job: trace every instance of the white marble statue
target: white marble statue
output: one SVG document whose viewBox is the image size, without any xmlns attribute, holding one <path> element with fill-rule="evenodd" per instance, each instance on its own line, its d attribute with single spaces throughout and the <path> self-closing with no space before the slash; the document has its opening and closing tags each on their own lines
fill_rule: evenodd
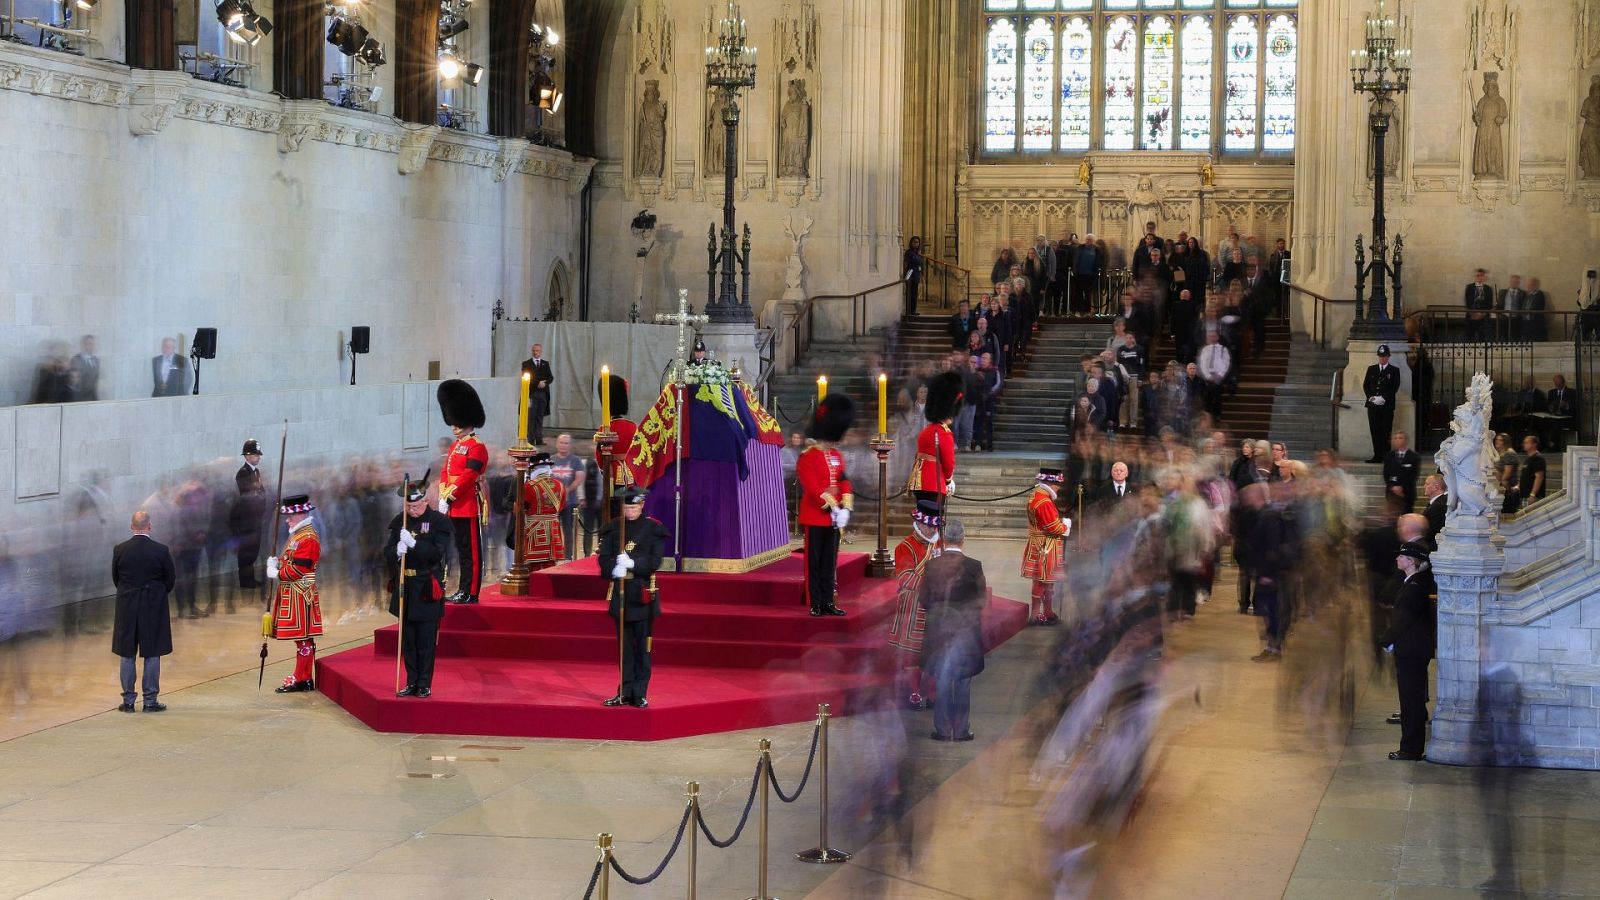
<svg viewBox="0 0 1600 900">
<path fill-rule="evenodd" d="M 1467 389 L 1467 401 L 1456 408 L 1451 426 L 1452 433 L 1441 445 L 1434 459 L 1445 480 L 1450 499 L 1446 527 L 1452 529 L 1461 518 L 1482 521 L 1492 515 L 1497 515 L 1501 507 L 1502 497 L 1495 474 L 1496 456 L 1493 443 L 1494 434 L 1489 427 L 1493 406 L 1493 382 L 1486 373 L 1478 372 Z"/>
</svg>

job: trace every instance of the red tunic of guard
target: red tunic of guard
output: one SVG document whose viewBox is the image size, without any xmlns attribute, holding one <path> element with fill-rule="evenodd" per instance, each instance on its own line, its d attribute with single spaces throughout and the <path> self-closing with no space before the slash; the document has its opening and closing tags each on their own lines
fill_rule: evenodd
<svg viewBox="0 0 1600 900">
<path fill-rule="evenodd" d="M 845 474 L 843 458 L 838 450 L 813 440 L 797 459 L 796 473 L 801 489 L 798 524 L 802 526 L 832 526 L 831 511 L 837 508 L 850 508 L 853 500 L 851 484 Z"/>
<path fill-rule="evenodd" d="M 523 548 L 524 558 L 534 571 L 557 564 L 565 559 L 564 539 L 559 517 L 564 502 L 565 490 L 560 482 L 546 474 L 526 481 L 523 488 L 524 514 Z"/>
<path fill-rule="evenodd" d="M 897 608 L 891 623 L 888 641 L 891 646 L 913 655 L 911 665 L 919 665 L 926 623 L 926 613 L 917 600 L 927 561 L 933 557 L 933 544 L 914 530 L 894 548 L 894 575 L 897 582 Z"/>
<path fill-rule="evenodd" d="M 613 489 L 634 484 L 635 479 L 626 461 L 637 430 L 637 424 L 625 418 L 613 418 L 608 428 L 619 437 L 612 449 L 612 471 L 609 473 Z M 596 457 L 597 463 L 603 463 L 597 448 Z"/>
<path fill-rule="evenodd" d="M 944 496 L 948 482 L 954 477 L 956 462 L 955 438 L 950 428 L 941 421 L 925 425 L 917 439 L 917 452 L 907 489 Z"/>
<path fill-rule="evenodd" d="M 482 546 L 480 523 L 488 510 L 481 480 L 488 468 L 489 456 L 487 448 L 472 432 L 455 440 L 446 458 L 440 480 L 440 495 L 446 502 L 446 514 L 451 518 L 460 568 L 455 599 L 476 601 L 480 591 L 483 571 Z"/>
<path fill-rule="evenodd" d="M 321 554 L 320 542 L 311 520 L 307 519 L 292 532 L 279 557 L 277 574 L 278 586 L 272 609 L 273 638 L 296 641 L 296 664 L 293 673 L 285 678 L 281 690 L 310 690 L 313 682 L 315 647 L 314 638 L 324 633 L 316 580 L 316 572 Z"/>
</svg>

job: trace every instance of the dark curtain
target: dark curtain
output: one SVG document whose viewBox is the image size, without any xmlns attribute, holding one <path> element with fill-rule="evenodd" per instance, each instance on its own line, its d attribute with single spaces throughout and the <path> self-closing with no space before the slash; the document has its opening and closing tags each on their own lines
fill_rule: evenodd
<svg viewBox="0 0 1600 900">
<path fill-rule="evenodd" d="M 275 28 L 268 38 L 273 44 L 273 90 L 289 100 L 321 99 L 323 95 L 322 81 L 324 64 L 325 40 L 324 26 L 325 14 L 323 0 L 276 0 L 272 21 Z"/>
<path fill-rule="evenodd" d="M 404 121 L 429 125 L 436 124 L 438 111 L 437 44 L 439 6 L 437 0 L 397 0 L 395 116 Z"/>
<path fill-rule="evenodd" d="M 554 74 L 565 96 L 561 114 L 565 120 L 565 142 L 567 148 L 578 155 L 596 156 L 597 117 L 600 113 L 598 95 L 604 53 L 610 40 L 621 40 L 615 35 L 625 24 L 625 0 L 586 0 L 565 4 L 566 32 L 562 38 L 566 45 L 566 71 Z"/>
<path fill-rule="evenodd" d="M 525 115 L 529 86 L 529 35 L 535 12 L 535 0 L 500 0 L 490 5 L 490 54 L 487 77 L 489 93 L 488 110 L 488 129 L 490 134 L 502 137 L 523 137 Z"/>
<path fill-rule="evenodd" d="M 127 63 L 131 68 L 162 70 L 176 70 L 178 66 L 175 33 L 176 5 L 174 0 L 125 0 Z"/>
</svg>

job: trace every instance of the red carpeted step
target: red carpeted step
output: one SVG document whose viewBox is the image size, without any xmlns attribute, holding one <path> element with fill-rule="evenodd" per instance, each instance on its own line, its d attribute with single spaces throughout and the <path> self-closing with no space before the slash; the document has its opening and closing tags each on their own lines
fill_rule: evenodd
<svg viewBox="0 0 1600 900">
<path fill-rule="evenodd" d="M 684 601 L 711 603 L 758 604 L 800 606 L 804 604 L 804 564 L 802 555 L 794 553 L 751 573 L 735 574 L 709 573 L 665 573 L 657 576 L 664 606 Z M 560 599 L 603 599 L 604 584 L 599 578 L 597 557 L 588 557 L 534 573 L 529 580 L 533 596 L 548 596 Z M 864 553 L 840 553 L 836 587 L 843 593 L 865 578 L 869 555 Z"/>
</svg>

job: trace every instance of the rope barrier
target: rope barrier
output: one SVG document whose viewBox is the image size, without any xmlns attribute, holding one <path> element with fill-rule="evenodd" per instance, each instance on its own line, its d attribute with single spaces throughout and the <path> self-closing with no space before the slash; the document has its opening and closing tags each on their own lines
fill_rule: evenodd
<svg viewBox="0 0 1600 900">
<path fill-rule="evenodd" d="M 592 898 L 601 874 L 605 866 L 604 861 L 596 861 L 594 868 L 586 890 L 583 896 L 583 900 L 592 900 Z"/>
<path fill-rule="evenodd" d="M 648 884 L 660 877 L 678 850 L 686 831 L 693 808 L 686 806 L 675 836 L 671 846 L 660 863 L 648 876 L 640 877 L 632 876 L 623 869 L 614 856 L 610 858 L 609 865 L 621 878 L 631 884 L 638 885 Z"/>
<path fill-rule="evenodd" d="M 794 803 L 803 792 L 810 777 L 817 754 L 818 742 L 821 732 L 820 722 L 814 729 L 808 759 L 799 783 L 792 795 L 786 796 L 778 782 L 775 773 L 769 771 L 769 776 L 773 789 L 781 801 L 785 803 Z"/>
<path fill-rule="evenodd" d="M 739 821 L 731 836 L 725 841 L 720 840 L 712 834 L 704 819 L 703 815 L 698 817 L 698 824 L 701 832 L 712 845 L 720 849 L 725 849 L 732 846 L 740 837 L 747 823 L 755 802 L 763 765 L 759 760 L 751 781 L 750 793 Z"/>
<path fill-rule="evenodd" d="M 1027 487 L 1011 494 L 993 498 L 979 498 L 969 497 L 957 494 L 949 494 L 950 497 L 963 501 L 985 503 L 998 502 L 1019 497 L 1032 492 L 1034 488 L 1033 484 Z"/>
</svg>

